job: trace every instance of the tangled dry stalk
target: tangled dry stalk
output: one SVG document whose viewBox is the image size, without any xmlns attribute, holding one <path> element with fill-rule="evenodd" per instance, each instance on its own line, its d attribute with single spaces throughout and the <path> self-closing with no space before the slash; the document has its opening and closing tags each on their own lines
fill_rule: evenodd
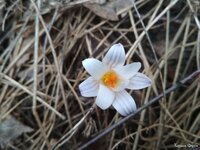
<svg viewBox="0 0 200 150">
<path fill-rule="evenodd" d="M 142 71 L 153 80 L 153 85 L 146 90 L 134 91 L 129 91 L 134 98 L 138 107 L 141 107 L 151 99 L 165 92 L 167 88 L 173 86 L 187 76 L 200 69 L 200 4 L 198 0 L 175 0 L 171 1 L 157 0 L 137 0 L 128 7 L 121 8 L 117 2 L 113 4 L 109 1 L 96 1 L 95 6 L 85 8 L 87 0 L 44 1 L 0 0 L 0 21 L 1 26 L 0 37 L 0 140 L 0 146 L 4 149 L 77 149 L 87 141 L 92 139 L 101 132 L 117 124 L 122 118 L 116 111 L 111 109 L 104 111 L 94 106 L 94 98 L 81 98 L 78 88 L 80 82 L 88 77 L 82 66 L 81 61 L 86 58 L 91 57 L 101 58 L 113 43 L 123 43 L 127 53 L 127 62 L 140 61 L 143 65 Z M 199 76 L 191 82 L 163 97 L 159 102 L 152 104 L 133 117 L 130 117 L 126 123 L 116 130 L 112 130 L 103 138 L 98 139 L 86 149 L 134 149 L 172 149 L 179 145 L 188 145 L 200 147 L 200 96 L 199 91 L 200 87 Z M 1 127 L 1 123 L 11 116 L 33 130 L 29 132 L 24 132 L 21 136 L 1 145 L 1 131 L 5 130 Z M 97 16 L 114 16 L 120 19 L 112 21 L 109 17 L 107 19 Z M 107 7 L 111 5 L 117 9 Z"/>
</svg>

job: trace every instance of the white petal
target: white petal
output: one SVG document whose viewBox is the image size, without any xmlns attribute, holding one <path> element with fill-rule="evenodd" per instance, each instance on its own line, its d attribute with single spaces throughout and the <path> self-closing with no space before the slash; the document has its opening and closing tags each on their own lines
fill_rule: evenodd
<svg viewBox="0 0 200 150">
<path fill-rule="evenodd" d="M 121 66 L 125 63 L 125 51 L 123 46 L 119 43 L 118 44 L 114 44 L 109 50 L 103 59 L 103 62 L 107 64 L 112 68 L 112 67 Z"/>
<path fill-rule="evenodd" d="M 141 73 L 138 73 L 130 79 L 130 82 L 127 88 L 135 90 L 141 89 L 151 86 L 152 81 L 151 80 L 150 78 L 149 78 L 145 75 Z"/>
<path fill-rule="evenodd" d="M 134 100 L 129 93 L 128 93 L 124 90 L 125 91 L 118 92 L 116 95 L 116 97 L 112 105 L 113 105 L 114 108 L 123 116 L 127 116 L 129 114 L 134 112 L 134 110 L 135 112 L 137 108 Z"/>
<path fill-rule="evenodd" d="M 94 79 L 99 80 L 104 73 L 108 70 L 108 68 L 105 64 L 98 60 L 93 58 L 90 58 L 86 59 L 83 61 L 82 62 L 83 65 L 86 70 Z"/>
<path fill-rule="evenodd" d="M 117 73 L 118 74 L 124 78 L 125 79 L 129 79 L 135 75 L 141 67 L 141 63 L 139 62 L 135 62 L 137 63 L 133 63 L 123 66 L 116 67 L 116 68 L 114 69 Z"/>
<path fill-rule="evenodd" d="M 127 89 L 127 85 L 128 86 L 130 81 L 129 80 L 125 80 L 121 79 L 122 80 L 120 84 L 119 82 L 119 85 L 112 90 L 117 92 L 125 90 L 126 87 Z"/>
<path fill-rule="evenodd" d="M 90 77 L 84 81 L 79 85 L 79 89 L 81 93 L 82 96 L 87 97 L 93 97 L 97 96 L 98 91 L 99 87 L 99 85 L 97 81 L 96 81 L 91 77 Z"/>
<path fill-rule="evenodd" d="M 100 107 L 102 109 L 106 109 L 111 106 L 111 105 L 113 102 L 115 95 L 115 93 L 103 85 L 100 84 L 100 86 L 96 100 L 96 105 Z"/>
</svg>

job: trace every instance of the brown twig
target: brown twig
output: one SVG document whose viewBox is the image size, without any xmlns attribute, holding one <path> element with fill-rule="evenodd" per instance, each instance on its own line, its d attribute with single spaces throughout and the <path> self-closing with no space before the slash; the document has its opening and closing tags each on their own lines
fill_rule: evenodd
<svg viewBox="0 0 200 150">
<path fill-rule="evenodd" d="M 185 86 L 186 83 L 190 82 L 196 78 L 200 75 L 200 70 L 198 70 L 194 72 L 187 77 L 182 80 L 179 82 L 175 84 L 166 90 L 165 93 L 163 93 L 154 98 L 150 100 L 149 101 L 149 102 L 145 104 L 136 111 L 133 113 L 125 117 L 113 125 L 103 131 L 84 144 L 80 147 L 77 149 L 81 150 L 88 147 L 90 145 L 98 140 L 112 131 L 129 120 L 129 119 L 133 117 L 137 114 L 141 112 L 143 110 L 147 108 L 156 102 L 158 102 L 163 96 L 168 94 L 183 86 Z"/>
</svg>

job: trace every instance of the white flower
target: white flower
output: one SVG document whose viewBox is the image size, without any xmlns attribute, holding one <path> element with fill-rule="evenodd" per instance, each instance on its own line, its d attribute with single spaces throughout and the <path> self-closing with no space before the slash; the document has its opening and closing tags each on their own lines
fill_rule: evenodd
<svg viewBox="0 0 200 150">
<path fill-rule="evenodd" d="M 125 50 L 121 44 L 114 44 L 109 50 L 103 59 L 102 62 L 96 59 L 92 58 L 85 59 L 82 63 L 87 72 L 92 76 L 82 82 L 79 86 L 80 91 L 82 96 L 87 97 L 93 97 L 97 96 L 96 101 L 96 105 L 103 109 L 107 109 L 112 105 L 121 115 L 125 116 L 133 112 L 137 109 L 134 99 L 131 96 L 125 89 L 131 89 L 136 90 L 145 88 L 151 85 L 151 80 L 147 76 L 143 74 L 138 72 L 141 66 L 141 62 L 137 62 L 126 65 L 124 65 L 125 61 Z"/>
</svg>

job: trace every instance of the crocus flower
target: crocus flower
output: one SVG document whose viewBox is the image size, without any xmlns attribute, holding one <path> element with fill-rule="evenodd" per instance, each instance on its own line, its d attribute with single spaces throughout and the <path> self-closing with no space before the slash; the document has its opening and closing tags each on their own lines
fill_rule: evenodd
<svg viewBox="0 0 200 150">
<path fill-rule="evenodd" d="M 82 61 L 83 66 L 86 70 L 91 76 L 81 83 L 79 86 L 80 91 L 82 96 L 87 97 L 97 97 L 95 102 L 97 106 L 104 110 L 112 106 L 123 116 L 125 116 L 133 112 L 137 109 L 136 104 L 134 100 L 131 96 L 125 89 L 139 90 L 151 86 L 151 80 L 147 76 L 137 71 L 141 68 L 141 63 L 137 62 L 126 65 L 124 65 L 125 61 L 125 51 L 123 46 L 119 43 L 112 46 L 107 53 L 103 59 L 102 62 L 98 60 L 93 58 L 89 58 Z"/>
</svg>

